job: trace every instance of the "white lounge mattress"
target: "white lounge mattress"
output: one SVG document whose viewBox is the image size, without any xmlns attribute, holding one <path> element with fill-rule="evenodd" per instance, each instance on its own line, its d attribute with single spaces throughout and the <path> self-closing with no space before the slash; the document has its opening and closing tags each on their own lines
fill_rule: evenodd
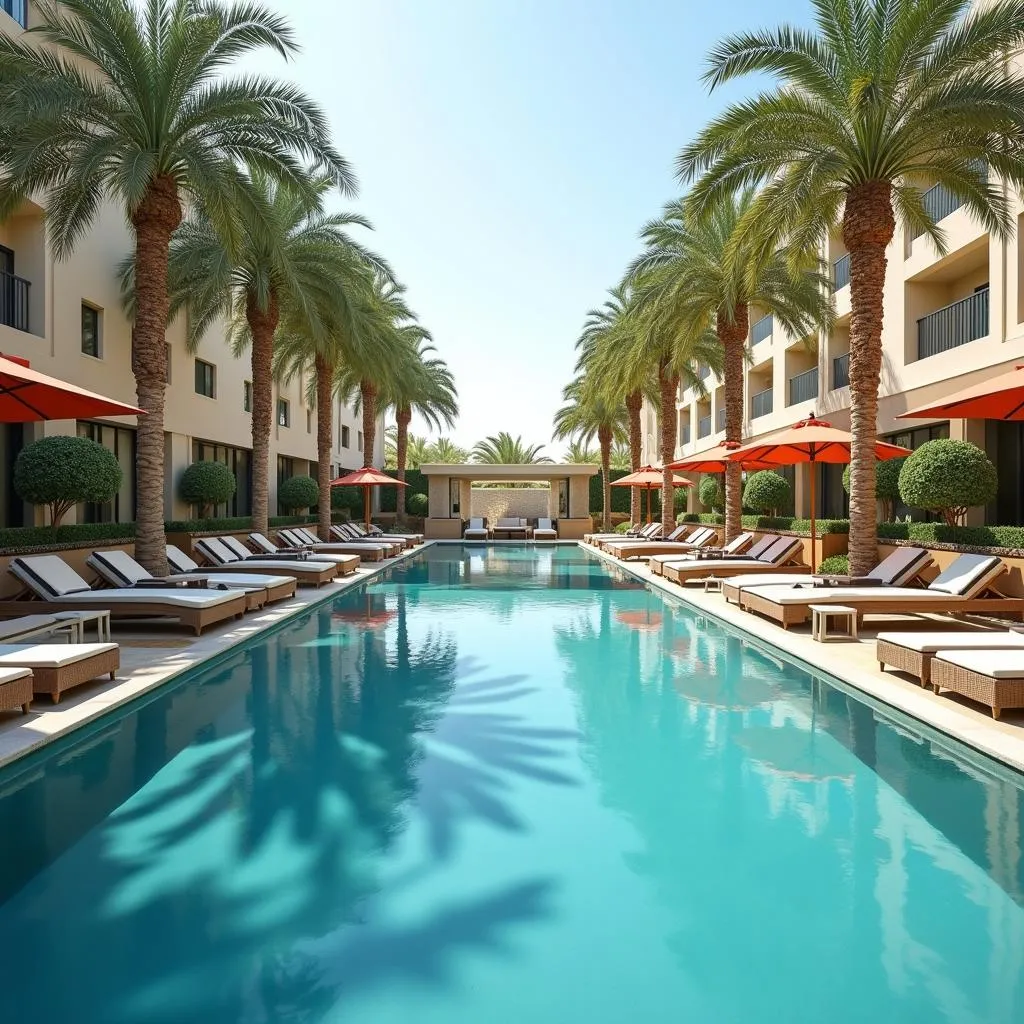
<svg viewBox="0 0 1024 1024">
<path fill-rule="evenodd" d="M 653 556 L 664 564 L 676 563 L 676 568 L 697 571 L 701 570 L 711 572 L 717 567 L 749 567 L 752 573 L 762 572 L 776 572 L 782 567 L 778 565 L 746 559 L 726 558 L 704 559 L 691 559 L 685 560 L 672 556 Z M 763 570 L 758 570 L 758 566 L 763 566 Z"/>
<path fill-rule="evenodd" d="M 206 572 L 199 570 L 193 572 L 174 574 L 174 578 L 183 580 L 194 579 L 206 579 L 215 584 L 224 584 L 246 590 L 253 590 L 284 585 L 290 582 L 294 582 L 294 577 L 285 575 L 271 575 L 213 570 Z"/>
<path fill-rule="evenodd" d="M 61 595 L 52 600 L 59 602 L 78 603 L 92 607 L 104 607 L 110 605 L 126 606 L 158 603 L 170 606 L 197 608 L 211 608 L 237 599 L 241 592 L 201 590 L 197 588 L 147 588 L 138 589 L 122 588 L 94 591 L 84 591 Z"/>
<path fill-rule="evenodd" d="M 0 685 L 10 683 L 31 676 L 31 669 L 24 667 L 5 667 L 0 669 Z"/>
<path fill-rule="evenodd" d="M 749 587 L 757 587 L 760 593 L 766 587 L 777 587 L 781 584 L 768 573 L 761 572 L 744 575 L 733 576 L 727 582 L 727 586 L 744 588 Z M 795 573 L 785 574 L 786 585 L 790 586 L 798 584 L 810 585 L 815 581 L 811 575 L 802 575 Z M 824 591 L 834 588 L 818 588 Z"/>
<path fill-rule="evenodd" d="M 9 668 L 19 666 L 30 668 L 58 668 L 84 660 L 98 654 L 117 650 L 118 645 L 111 643 L 89 643 L 79 644 L 47 643 L 49 644 L 0 645 L 0 668 Z"/>
<path fill-rule="evenodd" d="M 243 565 L 258 569 L 271 570 L 281 570 L 287 573 L 296 573 L 312 571 L 321 572 L 337 566 L 337 560 L 303 560 L 265 559 L 255 558 L 237 562 L 227 563 L 222 566 L 213 567 L 213 571 L 238 572 Z"/>
<path fill-rule="evenodd" d="M 902 601 L 912 600 L 916 602 L 934 602 L 939 605 L 961 599 L 945 593 L 916 588 L 878 586 L 872 587 L 799 587 L 783 584 L 757 588 L 757 596 L 781 605 L 798 604 L 849 603 L 857 600 L 897 604 Z"/>
<path fill-rule="evenodd" d="M 885 632 L 877 634 L 876 641 L 891 643 L 921 653 L 933 654 L 940 651 L 967 650 L 1017 649 L 1024 649 L 1024 634 L 1013 632 L 987 631 L 943 632 L 924 632 L 918 633 L 908 632 Z"/>
<path fill-rule="evenodd" d="M 1024 677 L 1024 651 L 1012 650 L 989 650 L 987 651 L 951 651 L 938 654 L 936 660 L 950 663 L 970 671 L 998 679 L 1015 679 Z"/>
</svg>

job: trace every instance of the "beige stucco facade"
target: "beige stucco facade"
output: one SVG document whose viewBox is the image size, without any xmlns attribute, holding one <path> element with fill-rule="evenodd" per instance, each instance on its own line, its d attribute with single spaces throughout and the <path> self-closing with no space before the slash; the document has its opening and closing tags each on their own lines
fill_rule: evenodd
<svg viewBox="0 0 1024 1024">
<path fill-rule="evenodd" d="M 135 385 L 131 370 L 130 323 L 121 308 L 117 267 L 131 250 L 131 238 L 122 213 L 107 204 L 69 259 L 57 261 L 49 241 L 43 208 L 28 201 L 18 213 L 0 225 L 2 299 L 0 303 L 0 353 L 27 358 L 33 368 L 125 402 L 135 403 Z M 198 443 L 247 451 L 251 448 L 251 417 L 245 406 L 245 388 L 251 377 L 248 356 L 235 360 L 225 341 L 223 325 L 208 332 L 194 356 L 186 350 L 184 321 L 181 317 L 168 330 L 169 361 L 165 419 L 166 441 L 165 505 L 168 518 L 186 518 L 189 511 L 177 496 L 177 480 L 195 455 Z M 306 381 L 298 379 L 275 386 L 275 426 L 271 439 L 269 472 L 271 513 L 275 512 L 278 475 L 316 473 L 316 413 L 305 401 Z M 0 426 L 0 525 L 33 521 L 33 509 L 23 507 L 11 490 L 10 475 L 12 457 L 20 445 L 42 435 L 75 433 L 81 428 L 73 421 L 55 421 L 18 428 Z M 337 470 L 357 469 L 367 461 L 383 465 L 384 427 L 379 422 L 371 460 L 363 458 L 361 417 L 337 401 L 332 411 L 334 442 L 330 463 Z M 83 353 L 83 305 L 98 312 L 99 356 Z M 197 393 L 196 359 L 214 366 L 214 397 Z M 18 24 L 0 9 L 0 32 L 21 33 Z M 132 429 L 134 419 L 110 420 L 102 422 Z M 287 425 L 277 421 L 286 411 Z M 117 518 L 131 518 L 123 509 Z"/>
</svg>

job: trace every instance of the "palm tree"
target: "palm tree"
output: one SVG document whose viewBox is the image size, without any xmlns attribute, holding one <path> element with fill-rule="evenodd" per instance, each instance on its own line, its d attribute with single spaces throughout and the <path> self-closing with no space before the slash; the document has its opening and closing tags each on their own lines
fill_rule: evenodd
<svg viewBox="0 0 1024 1024">
<path fill-rule="evenodd" d="M 408 433 L 406 440 L 406 464 L 408 469 L 416 469 L 425 462 L 430 461 L 427 456 L 430 449 L 430 443 L 427 437 Z M 385 435 L 385 467 L 391 470 L 397 469 L 397 452 L 398 428 L 396 424 L 386 426 Z"/>
<path fill-rule="evenodd" d="M 332 187 L 328 179 L 315 181 L 312 204 L 308 197 L 256 170 L 245 183 L 245 204 L 239 204 L 233 243 L 228 246 L 204 208 L 198 208 L 181 226 L 171 241 L 169 267 L 172 316 L 182 307 L 188 315 L 188 347 L 193 352 L 209 329 L 223 319 L 229 319 L 232 346 L 237 357 L 249 348 L 251 361 L 252 515 L 254 529 L 266 533 L 269 514 L 269 447 L 273 421 L 273 382 L 272 365 L 276 331 L 291 317 L 285 332 L 314 342 L 329 341 L 332 330 L 352 334 L 353 308 L 344 302 L 354 288 L 365 292 L 371 271 L 388 272 L 382 260 L 356 243 L 344 230 L 352 224 L 371 229 L 366 219 L 350 213 L 326 214 L 322 205 Z M 325 414 L 330 429 L 330 393 L 318 414 Z"/>
<path fill-rule="evenodd" d="M 550 458 L 540 454 L 544 446 L 524 444 L 520 435 L 513 438 L 510 433 L 502 431 L 495 435 L 489 436 L 475 444 L 471 453 L 472 460 L 477 463 L 506 465 L 519 464 L 543 464 L 553 462 Z"/>
<path fill-rule="evenodd" d="M 635 471 L 633 468 L 634 456 L 631 438 L 627 443 L 620 442 L 613 445 L 611 453 L 610 466 L 612 470 L 627 471 Z M 630 418 L 629 429 L 632 432 L 631 410 L 626 410 Z M 638 469 L 640 459 L 637 456 Z M 631 493 L 637 488 L 631 488 Z M 639 517 L 639 508 L 637 512 Z"/>
<path fill-rule="evenodd" d="M 69 255 L 106 202 L 122 210 L 133 232 L 136 288 L 132 356 L 139 406 L 146 411 L 137 426 L 137 558 L 155 574 L 166 574 L 164 523 L 164 405 L 166 382 L 166 331 L 169 310 L 168 261 L 171 238 L 182 219 L 183 203 L 203 205 L 228 239 L 233 237 L 232 215 L 239 193 L 238 161 L 288 183 L 296 192 L 308 191 L 306 164 L 311 163 L 344 190 L 355 191 L 355 178 L 330 141 L 328 124 L 320 109 L 294 87 L 256 76 L 225 78 L 233 62 L 253 51 L 268 47 L 289 58 L 297 49 L 289 23 L 258 4 L 184 0 L 60 0 L 34 4 L 38 21 L 26 41 L 0 32 L 0 77 L 5 101 L 0 106 L 0 161 L 5 169 L 0 190 L 0 220 L 9 217 L 27 195 L 39 196 L 47 208 L 49 237 L 58 259 Z"/>
<path fill-rule="evenodd" d="M 785 26 L 734 35 L 719 43 L 710 54 L 704 80 L 713 88 L 751 71 L 777 76 L 778 86 L 720 113 L 678 157 L 681 180 L 697 179 L 690 196 L 701 214 L 741 188 L 767 182 L 744 219 L 762 246 L 774 249 L 782 237 L 801 248 L 822 243 L 838 224 L 850 259 L 851 314 L 849 375 L 851 396 L 850 570 L 861 576 L 876 562 L 877 518 L 874 457 L 887 247 L 893 240 L 897 218 L 911 233 L 928 235 L 941 253 L 945 238 L 922 201 L 921 186 L 936 182 L 954 194 L 993 233 L 1006 236 L 1014 226 L 1010 201 L 988 169 L 1020 190 L 1024 185 L 1024 79 L 1006 72 L 1008 57 L 1024 46 L 1024 1 L 997 0 L 975 8 L 966 0 L 871 0 L 852 4 L 816 2 L 816 31 Z"/>
<path fill-rule="evenodd" d="M 577 439 L 571 441 L 562 458 L 562 462 L 568 464 L 599 464 L 601 455 L 599 450 L 589 448 L 586 440 Z"/>
<path fill-rule="evenodd" d="M 660 218 L 649 223 L 643 231 L 648 247 L 634 269 L 647 276 L 649 293 L 654 301 L 675 307 L 699 327 L 713 329 L 721 348 L 726 416 L 726 441 L 740 442 L 744 415 L 743 375 L 750 306 L 755 303 L 795 337 L 806 338 L 831 325 L 832 311 L 828 281 L 819 271 L 819 262 L 813 250 L 795 262 L 790 254 L 750 244 L 751 234 L 739 229 L 756 196 L 750 189 L 722 198 L 702 219 L 692 216 L 684 199 L 668 202 Z M 731 540 L 741 531 L 742 475 L 738 463 L 726 471 L 726 539 Z"/>
<path fill-rule="evenodd" d="M 610 400 L 596 389 L 584 390 L 582 377 L 578 377 L 563 389 L 563 398 L 566 403 L 556 411 L 554 418 L 554 437 L 559 440 L 576 437 L 584 444 L 590 443 L 596 438 L 599 446 L 602 474 L 603 530 L 611 530 L 611 494 L 610 464 L 612 444 L 616 441 L 622 442 L 627 434 L 626 410 L 623 403 Z"/>
<path fill-rule="evenodd" d="M 416 347 L 417 360 L 413 372 L 396 381 L 392 395 L 396 418 L 395 461 L 398 479 L 404 481 L 410 440 L 409 427 L 414 411 L 430 425 L 439 429 L 443 423 L 453 428 L 458 415 L 457 394 L 453 376 L 444 361 L 429 354 L 434 351 L 424 332 Z M 397 487 L 396 515 L 401 520 L 405 513 L 405 487 Z"/>
<path fill-rule="evenodd" d="M 445 464 L 455 465 L 468 463 L 471 456 L 470 452 L 454 443 L 450 438 L 440 437 L 436 441 L 429 445 L 423 459 L 424 463 Z"/>
</svg>

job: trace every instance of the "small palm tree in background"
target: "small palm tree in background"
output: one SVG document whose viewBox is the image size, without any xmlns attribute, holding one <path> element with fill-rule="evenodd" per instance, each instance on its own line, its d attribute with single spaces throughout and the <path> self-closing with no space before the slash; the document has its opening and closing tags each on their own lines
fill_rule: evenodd
<svg viewBox="0 0 1024 1024">
<path fill-rule="evenodd" d="M 596 465 L 600 463 L 600 450 L 589 448 L 589 443 L 585 440 L 571 440 L 562 458 L 562 463 L 578 465 L 592 464 Z"/>
<path fill-rule="evenodd" d="M 968 0 L 866 0 L 860 3 L 816 2 L 813 31 L 787 26 L 737 34 L 722 41 L 711 51 L 704 79 L 713 88 L 751 71 L 776 76 L 778 86 L 723 111 L 679 155 L 679 177 L 695 182 L 689 198 L 702 216 L 739 190 L 767 182 L 743 219 L 760 246 L 773 250 L 783 238 L 798 251 L 824 242 L 838 224 L 850 259 L 851 316 L 849 377 L 851 400 L 850 572 L 863 576 L 878 557 L 874 443 L 876 439 L 886 254 L 898 219 L 912 235 L 926 234 L 941 253 L 945 240 L 922 201 L 922 186 L 940 183 L 992 232 L 1005 237 L 1013 228 L 1011 202 L 989 170 L 1019 190 L 1024 186 L 1024 78 L 1007 72 L 1007 60 L 1024 45 L 1024 1 L 998 0 L 974 7 Z"/>
<path fill-rule="evenodd" d="M 471 456 L 470 451 L 458 445 L 448 438 L 440 437 L 428 446 L 422 461 L 428 464 L 439 464 L 456 465 L 469 463 Z"/>
<path fill-rule="evenodd" d="M 552 462 L 551 458 L 541 454 L 544 445 L 527 445 L 522 440 L 521 435 L 513 438 L 510 433 L 503 431 L 495 435 L 489 436 L 475 444 L 471 453 L 472 460 L 477 463 L 494 465 L 543 464 Z"/>
<path fill-rule="evenodd" d="M 355 191 L 355 178 L 332 144 L 326 117 L 299 89 L 257 76 L 223 77 L 235 62 L 252 51 L 270 48 L 287 58 L 297 50 L 289 23 L 257 3 L 232 4 L 209 0 L 149 0 L 144 6 L 129 0 L 47 0 L 34 5 L 37 21 L 23 40 L 0 32 L 0 161 L 5 169 L 0 188 L 0 219 L 7 219 L 28 195 L 36 195 L 47 210 L 49 239 L 58 258 L 69 256 L 107 201 L 122 210 L 133 232 L 136 288 L 132 356 L 139 405 L 148 414 L 139 418 L 136 437 L 137 493 L 136 556 L 154 574 L 167 574 L 164 527 L 164 404 L 167 372 L 165 338 L 169 315 L 168 263 L 171 238 L 181 222 L 184 203 L 204 206 L 225 238 L 235 239 L 234 212 L 238 203 L 239 161 L 282 181 L 299 194 L 310 191 L 306 163 L 313 164 L 344 190 Z"/>
<path fill-rule="evenodd" d="M 623 471 L 634 471 L 633 466 L 634 454 L 632 446 L 632 440 L 628 442 L 620 442 L 613 445 L 610 460 L 610 466 L 612 470 Z M 631 493 L 637 489 L 631 487 Z"/>
<path fill-rule="evenodd" d="M 680 317 L 692 320 L 697 327 L 712 330 L 721 346 L 727 441 L 741 442 L 744 413 L 743 381 L 745 350 L 751 304 L 755 304 L 796 338 L 816 338 L 819 329 L 831 327 L 832 317 L 829 282 L 823 275 L 815 250 L 794 261 L 793 255 L 751 244 L 751 235 L 739 227 L 755 199 L 752 189 L 723 197 L 701 219 L 691 215 L 684 199 L 668 203 L 661 216 L 647 225 L 642 233 L 648 247 L 633 269 L 646 278 L 649 299 L 664 308 L 674 308 Z M 726 539 L 731 540 L 741 531 L 742 475 L 738 463 L 726 471 Z"/>
</svg>

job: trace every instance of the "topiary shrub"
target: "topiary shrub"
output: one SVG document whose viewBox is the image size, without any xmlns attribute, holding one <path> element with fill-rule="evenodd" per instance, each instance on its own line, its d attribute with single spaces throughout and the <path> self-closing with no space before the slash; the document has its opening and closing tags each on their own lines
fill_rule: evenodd
<svg viewBox="0 0 1024 1024">
<path fill-rule="evenodd" d="M 758 513 L 769 515 L 775 515 L 778 509 L 789 502 L 791 491 L 789 482 L 779 474 L 770 470 L 763 470 L 752 474 L 747 478 L 742 497 L 742 504 Z"/>
<path fill-rule="evenodd" d="M 998 484 L 996 469 L 982 449 L 969 442 L 950 439 L 937 439 L 925 443 L 905 460 L 899 476 L 899 490 L 903 502 L 909 506 L 937 512 L 949 526 L 961 524 L 968 508 L 986 504 L 995 497 Z"/>
<path fill-rule="evenodd" d="M 429 505 L 428 495 L 420 493 L 413 493 L 407 496 L 406 508 L 409 514 L 414 516 L 425 517 L 428 515 Z"/>
<path fill-rule="evenodd" d="M 199 461 L 192 464 L 185 469 L 179 481 L 178 490 L 182 500 L 197 507 L 198 518 L 204 519 L 210 518 L 215 507 L 228 501 L 236 492 L 236 478 L 226 464 L 215 461 Z"/>
<path fill-rule="evenodd" d="M 630 521 L 626 521 L 621 523 L 620 523 L 614 527 L 614 532 L 618 534 L 624 534 L 629 532 L 633 525 Z"/>
<path fill-rule="evenodd" d="M 304 511 L 317 504 L 319 500 L 319 487 L 316 480 L 308 476 L 295 476 L 282 481 L 278 488 L 278 503 L 282 508 L 292 511 Z"/>
<path fill-rule="evenodd" d="M 894 518 L 896 502 L 900 499 L 899 478 L 905 458 L 898 458 L 876 462 L 876 498 L 882 505 L 882 522 L 890 522 Z M 844 470 L 842 477 L 842 485 L 846 493 L 850 494 L 850 468 L 848 464 Z"/>
<path fill-rule="evenodd" d="M 122 472 L 114 454 L 93 440 L 76 436 L 53 436 L 42 438 L 25 446 L 17 456 L 14 466 L 14 489 L 23 500 L 34 505 L 44 505 L 49 508 L 51 525 L 56 529 L 67 512 L 78 502 L 106 502 L 112 499 L 121 486 Z"/>
<path fill-rule="evenodd" d="M 849 561 L 847 555 L 837 554 L 828 557 L 821 562 L 818 568 L 818 573 L 824 575 L 849 575 Z"/>
<path fill-rule="evenodd" d="M 703 477 L 700 482 L 698 492 L 698 497 L 702 505 L 720 513 L 724 512 L 725 502 L 725 495 L 723 485 L 723 476 L 719 474 L 710 474 Z"/>
</svg>

